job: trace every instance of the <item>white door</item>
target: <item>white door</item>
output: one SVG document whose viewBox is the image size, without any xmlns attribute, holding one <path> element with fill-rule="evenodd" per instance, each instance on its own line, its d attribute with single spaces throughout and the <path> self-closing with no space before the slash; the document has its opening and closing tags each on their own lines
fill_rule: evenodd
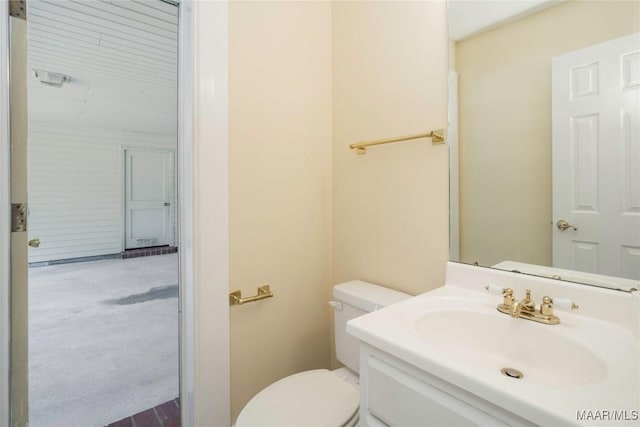
<svg viewBox="0 0 640 427">
<path fill-rule="evenodd" d="M 553 58 L 552 71 L 553 145 L 553 267 L 570 269 L 640 280 L 640 32 Z M 565 227 L 557 227 L 560 220 L 566 221 Z"/>
<path fill-rule="evenodd" d="M 171 205 L 173 189 L 173 156 L 171 151 L 139 150 L 126 149 L 125 154 L 125 249 L 169 245 L 173 245 L 173 210 Z"/>
</svg>

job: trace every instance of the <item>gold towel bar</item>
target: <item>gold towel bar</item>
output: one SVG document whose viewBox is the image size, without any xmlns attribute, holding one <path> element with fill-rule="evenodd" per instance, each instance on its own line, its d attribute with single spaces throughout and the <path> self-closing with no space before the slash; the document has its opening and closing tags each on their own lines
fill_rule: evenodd
<svg viewBox="0 0 640 427">
<path fill-rule="evenodd" d="M 366 147 L 370 146 L 391 143 L 423 138 L 431 138 L 433 145 L 444 144 L 445 140 L 445 129 L 440 129 L 425 133 L 417 134 L 371 141 L 364 141 L 349 145 L 351 149 L 356 149 L 358 154 L 366 154 Z"/>
<path fill-rule="evenodd" d="M 240 290 L 229 293 L 229 305 L 239 305 L 264 299 L 269 298 L 274 296 L 270 289 L 270 285 L 263 285 L 258 287 L 257 295 L 252 296 L 243 298 L 241 296 L 241 292 Z"/>
</svg>

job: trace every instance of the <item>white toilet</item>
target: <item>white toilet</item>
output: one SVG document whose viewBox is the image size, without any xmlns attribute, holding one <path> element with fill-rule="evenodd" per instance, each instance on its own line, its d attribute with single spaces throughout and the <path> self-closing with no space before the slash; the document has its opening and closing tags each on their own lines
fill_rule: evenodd
<svg viewBox="0 0 640 427">
<path fill-rule="evenodd" d="M 248 402 L 239 415 L 235 427 L 267 426 L 305 426 L 344 427 L 355 426 L 358 422 L 359 392 L 358 378 L 359 366 L 359 341 L 346 333 L 346 324 L 349 320 L 410 297 L 406 294 L 361 281 L 352 281 L 336 285 L 333 292 L 334 300 L 329 303 L 335 308 L 335 338 L 336 358 L 347 367 L 332 371 L 321 369 L 301 372 L 284 378 L 270 385 L 261 391 Z"/>
</svg>

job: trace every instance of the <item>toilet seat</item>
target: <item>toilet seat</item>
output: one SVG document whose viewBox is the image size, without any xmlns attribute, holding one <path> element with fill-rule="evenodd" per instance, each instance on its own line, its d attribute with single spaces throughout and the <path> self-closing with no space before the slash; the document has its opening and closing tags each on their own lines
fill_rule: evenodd
<svg viewBox="0 0 640 427">
<path fill-rule="evenodd" d="M 279 380 L 264 389 L 251 399 L 243 409 L 236 422 L 236 427 L 260 426 L 313 426 L 340 427 L 356 424 L 359 404 L 359 393 L 357 389 L 336 375 L 325 369 L 319 369 L 298 373 Z"/>
</svg>

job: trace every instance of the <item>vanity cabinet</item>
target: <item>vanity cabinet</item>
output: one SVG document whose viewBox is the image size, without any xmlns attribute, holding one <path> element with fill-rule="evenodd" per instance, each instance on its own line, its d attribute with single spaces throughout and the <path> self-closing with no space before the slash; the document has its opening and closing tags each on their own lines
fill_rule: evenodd
<svg viewBox="0 0 640 427">
<path fill-rule="evenodd" d="M 361 347 L 360 364 L 360 386 L 361 392 L 360 415 L 360 426 L 380 427 L 385 426 L 459 426 L 463 427 L 474 426 L 533 426 L 533 424 L 480 398 L 469 393 L 369 345 L 362 343 Z"/>
</svg>

